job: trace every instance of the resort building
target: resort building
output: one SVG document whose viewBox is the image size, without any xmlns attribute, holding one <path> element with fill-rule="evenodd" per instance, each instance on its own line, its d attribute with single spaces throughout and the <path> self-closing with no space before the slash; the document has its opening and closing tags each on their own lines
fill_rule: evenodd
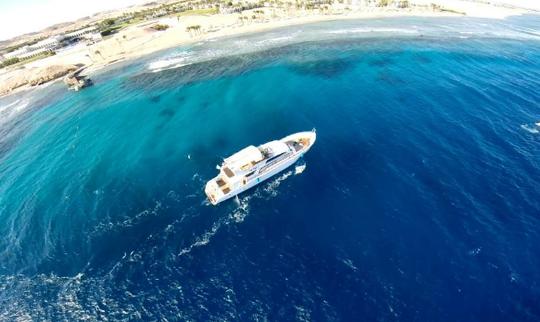
<svg viewBox="0 0 540 322">
<path fill-rule="evenodd" d="M 71 32 L 64 35 L 63 36 L 64 39 L 71 39 L 78 38 L 82 37 L 86 38 L 88 37 L 84 37 L 90 34 L 94 34 L 98 32 L 98 27 L 96 26 L 92 26 L 90 27 L 89 27 Z"/>
<path fill-rule="evenodd" d="M 25 46 L 11 52 L 5 53 L 0 58 L 0 62 L 8 59 L 17 58 L 22 60 L 37 56 L 46 52 L 54 52 L 58 49 L 80 40 L 85 39 L 91 42 L 95 42 L 101 40 L 102 38 L 98 31 L 97 25 L 91 27 L 85 28 L 61 35 L 53 36 L 40 41 L 34 44 Z"/>
<path fill-rule="evenodd" d="M 11 52 L 4 54 L 4 59 L 9 59 L 13 58 L 24 59 L 30 58 L 36 56 L 45 52 L 49 52 L 53 51 L 59 47 L 63 38 L 62 36 L 57 36 L 53 37 L 49 37 L 32 45 L 25 46 L 21 48 Z"/>
</svg>

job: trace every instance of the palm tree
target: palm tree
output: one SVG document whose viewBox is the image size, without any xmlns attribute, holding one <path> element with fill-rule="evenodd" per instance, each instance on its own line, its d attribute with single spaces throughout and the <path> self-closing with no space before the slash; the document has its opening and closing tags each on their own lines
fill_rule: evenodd
<svg viewBox="0 0 540 322">
<path fill-rule="evenodd" d="M 103 61 L 104 59 L 104 58 L 102 54 L 99 50 L 97 50 L 93 53 L 100 56 Z"/>
<path fill-rule="evenodd" d="M 195 32 L 195 34 L 200 34 L 201 28 L 201 26 L 199 25 L 191 25 L 193 26 L 189 26 L 186 28 L 186 32 L 190 33 L 191 36 L 193 36 L 193 32 Z"/>
<path fill-rule="evenodd" d="M 91 61 L 93 65 L 94 61 L 91 55 L 88 54 L 84 55 L 89 58 Z"/>
</svg>

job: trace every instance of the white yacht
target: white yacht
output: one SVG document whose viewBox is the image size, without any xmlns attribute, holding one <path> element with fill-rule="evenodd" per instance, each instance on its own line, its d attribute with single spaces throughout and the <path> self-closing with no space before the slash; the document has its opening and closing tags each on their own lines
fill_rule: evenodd
<svg viewBox="0 0 540 322">
<path fill-rule="evenodd" d="M 305 132 L 301 132 L 290 135 L 280 140 L 271 141 L 257 147 L 253 146 L 249 146 L 245 148 L 225 159 L 223 163 L 219 166 L 220 172 L 217 176 L 209 181 L 205 187 L 205 192 L 210 202 L 215 205 L 236 195 L 252 187 L 282 171 L 293 164 L 312 147 L 316 139 L 316 135 L 315 130 Z"/>
</svg>

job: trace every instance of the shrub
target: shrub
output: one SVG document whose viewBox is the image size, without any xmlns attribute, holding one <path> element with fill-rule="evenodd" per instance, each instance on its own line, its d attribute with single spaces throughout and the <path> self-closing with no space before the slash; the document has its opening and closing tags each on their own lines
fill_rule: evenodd
<svg viewBox="0 0 540 322">
<path fill-rule="evenodd" d="M 163 24 L 157 24 L 151 27 L 151 28 L 157 31 L 161 31 L 165 30 L 169 28 L 169 25 Z"/>
<path fill-rule="evenodd" d="M 0 66 L 3 68 L 4 67 L 15 64 L 21 61 L 20 60 L 20 59 L 16 57 L 12 58 L 9 58 L 2 62 Z"/>
</svg>

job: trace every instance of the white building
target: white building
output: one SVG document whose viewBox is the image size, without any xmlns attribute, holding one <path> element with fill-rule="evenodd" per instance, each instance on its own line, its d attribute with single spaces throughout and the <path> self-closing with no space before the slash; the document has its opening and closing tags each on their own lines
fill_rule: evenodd
<svg viewBox="0 0 540 322">
<path fill-rule="evenodd" d="M 9 53 L 5 53 L 1 59 L 4 60 L 14 58 L 24 59 L 36 56 L 45 52 L 52 52 L 64 45 L 66 40 L 68 41 L 77 38 L 85 38 L 95 42 L 101 40 L 101 35 L 99 34 L 97 26 L 90 27 L 78 30 L 62 35 L 53 36 L 40 41 L 32 45 L 25 46 Z"/>
<path fill-rule="evenodd" d="M 4 54 L 4 59 L 8 59 L 15 58 L 24 59 L 32 57 L 40 54 L 46 52 L 53 51 L 60 46 L 61 40 L 64 38 L 60 36 L 56 36 L 54 37 L 50 37 L 41 41 L 40 41 L 35 44 L 23 47 L 12 52 Z"/>
<path fill-rule="evenodd" d="M 63 37 L 66 39 L 81 37 L 89 34 L 93 34 L 97 32 L 98 30 L 97 26 L 93 26 L 74 31 L 70 33 L 65 34 Z"/>
</svg>

